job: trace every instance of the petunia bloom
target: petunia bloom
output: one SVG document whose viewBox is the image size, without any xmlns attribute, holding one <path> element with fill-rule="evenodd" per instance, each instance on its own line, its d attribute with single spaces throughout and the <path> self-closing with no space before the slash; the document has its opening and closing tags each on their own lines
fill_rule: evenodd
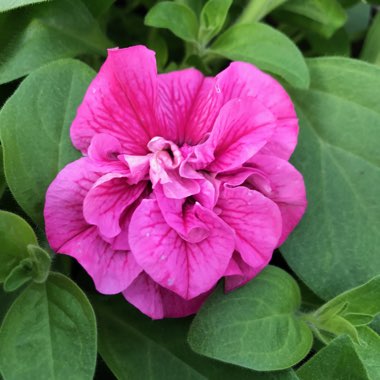
<svg viewBox="0 0 380 380">
<path fill-rule="evenodd" d="M 67 165 L 57 176 L 47 191 L 45 209 L 46 230 L 49 243 L 54 250 L 74 257 L 92 277 L 98 291 L 105 294 L 122 293 L 129 302 L 154 319 L 185 316 L 196 312 L 221 278 L 225 278 L 226 292 L 239 287 L 254 277 L 268 264 L 275 248 L 281 245 L 302 217 L 306 206 L 305 188 L 302 176 L 288 161 L 296 145 L 298 132 L 297 118 L 290 98 L 278 82 L 249 63 L 235 62 L 215 77 L 205 77 L 194 68 L 157 75 L 154 52 L 141 45 L 128 48 L 109 50 L 108 57 L 88 89 L 71 127 L 71 138 L 74 146 L 82 152 L 83 157 Z"/>
</svg>

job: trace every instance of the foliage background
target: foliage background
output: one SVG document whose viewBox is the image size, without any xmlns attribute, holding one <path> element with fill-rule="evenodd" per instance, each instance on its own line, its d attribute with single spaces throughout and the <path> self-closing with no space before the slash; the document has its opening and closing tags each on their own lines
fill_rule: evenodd
<svg viewBox="0 0 380 380">
<path fill-rule="evenodd" d="M 3 288 L 0 292 L 0 371 L 3 379 L 228 379 L 233 378 L 259 380 L 324 379 L 380 379 L 380 254 L 380 204 L 379 199 L 380 177 L 380 24 L 379 1 L 335 0 L 191 0 L 162 1 L 145 0 L 0 0 L 0 126 L 1 140 L 0 193 L 0 278 Z M 54 255 L 45 240 L 42 212 L 46 189 L 59 170 L 80 155 L 71 145 L 68 130 L 86 89 L 105 58 L 107 48 L 144 44 L 156 51 L 159 71 L 166 72 L 192 66 L 209 75 L 214 75 L 234 60 L 249 61 L 277 78 L 287 89 L 296 105 L 300 123 L 299 144 L 291 160 L 305 177 L 309 204 L 305 218 L 284 245 L 274 255 L 271 265 L 246 286 L 226 296 L 219 287 L 196 317 L 175 320 L 151 321 L 118 296 L 105 297 L 97 294 L 87 274 L 70 258 Z"/>
</svg>

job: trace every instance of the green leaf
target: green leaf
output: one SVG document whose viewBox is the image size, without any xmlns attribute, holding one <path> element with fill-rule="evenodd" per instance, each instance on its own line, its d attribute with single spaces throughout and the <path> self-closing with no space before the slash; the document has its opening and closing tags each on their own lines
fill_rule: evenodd
<svg viewBox="0 0 380 380">
<path fill-rule="evenodd" d="M 1 144 L 0 147 L 0 199 L 2 196 L 6 188 L 6 182 L 4 173 L 3 156 L 3 150 Z"/>
<path fill-rule="evenodd" d="M 319 33 L 327 38 L 332 36 L 334 32 L 345 24 L 347 18 L 346 13 L 337 0 L 293 0 L 284 3 L 279 10 L 285 11 L 282 18 L 292 25 L 298 26 L 303 29 L 310 30 Z"/>
<path fill-rule="evenodd" d="M 378 250 L 380 243 L 380 204 L 378 200 L 378 190 L 380 186 L 380 151 L 378 145 L 380 135 L 380 68 L 358 61 L 342 58 L 319 58 L 310 60 L 311 85 L 309 91 L 295 90 L 291 92 L 300 120 L 300 133 L 298 146 L 292 160 L 294 164 L 304 176 L 308 199 L 308 208 L 304 217 L 299 225 L 281 248 L 287 262 L 297 274 L 317 295 L 326 300 L 367 281 L 380 272 L 380 257 Z"/>
<path fill-rule="evenodd" d="M 208 0 L 202 9 L 200 17 L 200 25 L 199 36 L 201 42 L 206 43 L 215 36 L 217 35 L 222 28 L 224 24 L 230 7 L 232 3 L 232 0 Z"/>
<path fill-rule="evenodd" d="M 359 327 L 358 330 L 361 343 L 354 346 L 365 367 L 368 373 L 371 380 L 380 380 L 380 336 L 375 332 L 371 329 L 367 327 Z"/>
<path fill-rule="evenodd" d="M 25 6 L 32 4 L 43 2 L 48 0 L 1 0 L 0 7 L 0 12 L 3 12 L 11 10 L 17 8 Z"/>
<path fill-rule="evenodd" d="M 153 27 L 169 29 L 173 34 L 186 41 L 193 42 L 197 42 L 198 26 L 198 22 L 195 14 L 187 5 L 166 1 L 164 1 L 157 4 L 150 9 L 145 18 L 145 24 Z"/>
<path fill-rule="evenodd" d="M 250 0 L 247 4 L 243 10 L 241 15 L 238 19 L 237 22 L 241 24 L 245 23 L 249 23 L 262 20 L 262 19 L 273 10 L 278 7 L 282 4 L 288 0 Z"/>
<path fill-rule="evenodd" d="M 310 350 L 313 340 L 311 331 L 304 321 L 299 319 L 296 314 L 300 306 L 300 292 L 297 284 L 292 277 L 282 270 L 276 267 L 269 266 L 254 279 L 243 287 L 225 295 L 220 288 L 208 299 L 193 321 L 189 334 L 189 343 L 193 350 L 203 355 L 216 359 L 256 370 L 268 371 L 288 368 L 294 365 L 304 358 Z"/>
<path fill-rule="evenodd" d="M 346 315 L 345 314 L 344 318 L 353 325 L 356 326 L 364 326 L 370 324 L 374 319 L 375 318 L 371 315 L 363 313 L 351 313 Z"/>
<path fill-rule="evenodd" d="M 154 380 L 201 379 L 223 379 L 256 380 L 297 380 L 293 370 L 262 373 L 208 359 L 193 352 L 186 343 L 186 337 L 191 318 L 169 319 L 158 321 L 152 321 L 126 302 L 122 297 L 101 297 L 97 296 L 92 299 L 99 323 L 99 352 L 116 377 L 121 380 L 148 379 Z"/>
<path fill-rule="evenodd" d="M 3 287 L 5 292 L 13 292 L 32 279 L 32 272 L 33 264 L 31 258 L 27 258 L 22 260 L 16 267 L 14 267 L 4 281 Z"/>
<path fill-rule="evenodd" d="M 3 322 L 0 332 L 0 367 L 2 375 L 8 380 L 31 379 L 53 379 L 57 380 L 78 379 L 84 380 L 93 378 L 96 359 L 96 326 L 95 317 L 91 306 L 83 292 L 68 278 L 59 274 L 51 274 L 46 284 L 34 284 L 30 286 L 18 297 L 9 310 Z"/>
<path fill-rule="evenodd" d="M 160 34 L 156 33 L 157 31 L 158 30 L 153 30 L 155 33 L 151 33 L 148 38 L 147 46 L 151 49 L 155 51 L 156 55 L 156 59 L 158 70 L 161 71 L 163 70 L 167 62 L 168 58 L 168 47 L 166 41 Z"/>
<path fill-rule="evenodd" d="M 51 263 L 51 256 L 44 250 L 37 246 L 29 244 L 27 248 L 30 257 L 23 259 L 9 274 L 4 281 L 4 290 L 7 292 L 11 292 L 16 290 L 29 281 L 32 280 L 37 283 L 41 283 L 45 282 L 49 274 Z"/>
<path fill-rule="evenodd" d="M 67 59 L 55 62 L 45 66 L 34 72 L 25 79 L 13 95 L 4 106 L 0 113 L 1 136 L 4 156 L 5 173 L 9 187 L 18 203 L 38 225 L 43 226 L 43 217 L 42 213 L 46 189 L 58 172 L 68 163 L 76 159 L 80 155 L 72 146 L 69 136 L 69 128 L 84 94 L 94 74 L 90 68 L 81 62 Z"/>
<path fill-rule="evenodd" d="M 371 19 L 371 7 L 369 4 L 361 2 L 347 10 L 348 19 L 344 27 L 348 34 L 351 40 L 355 41 L 362 38 L 367 29 Z"/>
<path fill-rule="evenodd" d="M 347 32 L 343 28 L 335 32 L 331 37 L 327 39 L 317 34 L 313 33 L 307 33 L 306 38 L 311 46 L 312 49 L 311 54 L 313 55 L 332 56 L 336 55 L 343 56 L 349 56 L 350 54 L 351 46 Z"/>
<path fill-rule="evenodd" d="M 306 88 L 309 84 L 309 75 L 307 67 L 302 55 L 298 49 L 288 37 L 267 25 L 259 23 L 253 23 L 248 25 L 237 25 L 232 27 L 219 36 L 215 42 L 211 46 L 210 51 L 218 54 L 232 60 L 240 60 L 249 62 L 255 64 L 260 68 L 273 74 L 279 75 L 295 87 Z"/>
<path fill-rule="evenodd" d="M 366 37 L 361 55 L 361 59 L 375 64 L 380 65 L 380 42 L 379 44 L 380 38 L 380 13 L 378 13 L 374 19 Z"/>
<path fill-rule="evenodd" d="M 356 351 L 353 343 L 349 337 L 345 335 L 343 335 L 333 340 L 330 344 L 321 350 L 300 368 L 296 373 L 301 380 L 346 380 L 350 379 L 355 380 L 370 380 L 366 370 Z"/>
<path fill-rule="evenodd" d="M 33 266 L 33 280 L 37 283 L 41 283 L 45 282 L 48 276 L 51 265 L 51 258 L 48 252 L 41 248 L 42 247 L 32 245 L 28 245 L 28 251 L 32 258 Z"/>
<path fill-rule="evenodd" d="M 380 275 L 372 279 L 368 282 L 358 287 L 349 290 L 339 295 L 332 299 L 320 308 L 316 313 L 317 314 L 322 315 L 327 313 L 340 305 L 345 304 L 346 306 L 344 310 L 338 314 L 349 320 L 351 315 L 353 314 L 352 320 L 359 319 L 361 325 L 363 322 L 363 317 L 368 321 L 368 316 L 372 316 L 372 319 L 367 323 L 370 323 L 376 314 L 380 313 Z M 361 318 L 357 318 L 360 316 L 361 314 Z"/>
<path fill-rule="evenodd" d="M 61 58 L 72 57 L 86 53 L 96 53 L 105 55 L 107 47 L 113 46 L 111 42 L 103 35 L 98 24 L 87 8 L 78 0 L 60 0 L 58 1 L 51 1 L 28 8 L 0 14 L 0 29 L 2 33 L 0 37 L 0 83 L 8 82 L 21 77 L 47 63 Z"/>
<path fill-rule="evenodd" d="M 83 2 L 90 11 L 95 18 L 98 18 L 104 14 L 112 5 L 116 0 L 83 0 Z"/>
<path fill-rule="evenodd" d="M 1 263 L 0 268 L 0 283 L 4 281 L 11 271 L 18 265 L 20 261 L 28 257 L 27 244 L 37 244 L 37 239 L 33 230 L 25 220 L 15 214 L 4 211 L 0 211 L 0 259 Z"/>
<path fill-rule="evenodd" d="M 370 325 L 371 329 L 372 329 L 378 333 L 380 336 L 380 314 L 378 314 L 375 318 Z"/>
<path fill-rule="evenodd" d="M 8 293 L 4 291 L 3 291 L 0 286 L 0 327 L 6 313 L 11 305 L 18 295 L 17 292 L 12 293 Z M 0 379 L 2 379 L 1 376 L 1 368 L 0 371 Z"/>
</svg>

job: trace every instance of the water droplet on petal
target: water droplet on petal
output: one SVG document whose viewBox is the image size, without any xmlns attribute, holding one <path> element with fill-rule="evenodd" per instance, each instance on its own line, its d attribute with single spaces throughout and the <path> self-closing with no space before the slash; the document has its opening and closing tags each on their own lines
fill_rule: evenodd
<svg viewBox="0 0 380 380">
<path fill-rule="evenodd" d="M 165 255 L 161 255 L 160 258 L 160 260 L 165 260 L 166 258 L 166 256 Z"/>
<path fill-rule="evenodd" d="M 215 84 L 215 89 L 217 93 L 221 93 L 221 90 L 218 83 Z"/>
<path fill-rule="evenodd" d="M 174 279 L 173 278 L 169 278 L 167 282 L 168 286 L 169 286 L 173 285 L 174 281 Z"/>
<path fill-rule="evenodd" d="M 150 232 L 148 232 L 144 235 L 147 237 L 150 237 Z"/>
</svg>

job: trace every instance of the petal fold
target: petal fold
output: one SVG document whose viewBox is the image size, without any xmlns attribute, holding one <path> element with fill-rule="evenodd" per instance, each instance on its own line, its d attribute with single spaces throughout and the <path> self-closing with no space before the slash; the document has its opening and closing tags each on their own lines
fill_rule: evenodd
<svg viewBox="0 0 380 380">
<path fill-rule="evenodd" d="M 133 305 L 145 314 L 149 316 L 153 319 L 174 318 L 184 317 L 196 313 L 210 293 L 210 292 L 200 295 L 190 300 L 185 300 L 176 294 L 164 288 L 156 283 L 145 273 L 141 273 L 123 293 L 124 297 Z"/>
<path fill-rule="evenodd" d="M 253 184 L 258 190 L 277 204 L 280 210 L 282 218 L 282 233 L 279 241 L 278 246 L 282 244 L 301 219 L 307 206 L 306 192 L 303 177 L 290 163 L 277 157 L 264 155 L 259 154 L 252 158 L 248 163 L 264 174 L 269 181 L 270 186 L 265 186 L 259 178 L 255 177 L 251 180 Z"/>
<path fill-rule="evenodd" d="M 88 224 L 83 215 L 83 202 L 89 190 L 101 175 L 95 171 L 90 159 L 85 157 L 67 165 L 57 176 L 48 189 L 46 196 L 44 212 L 47 238 L 51 246 L 56 252 L 66 254 L 76 258 L 93 279 L 98 291 L 107 294 L 112 294 L 120 292 L 128 286 L 141 271 L 132 255 L 126 251 L 116 251 L 98 235 L 97 228 Z"/>
<path fill-rule="evenodd" d="M 199 150 L 205 150 L 214 156 L 212 160 L 207 166 L 207 170 L 214 172 L 218 172 L 230 170 L 239 167 L 249 159 L 263 147 L 270 139 L 275 128 L 275 118 L 271 112 L 253 97 L 248 97 L 231 100 L 222 108 L 208 139 L 203 145 L 198 147 Z"/>
<path fill-rule="evenodd" d="M 155 53 L 143 46 L 134 46 L 126 49 L 109 49 L 107 58 L 97 75 L 90 85 L 81 104 L 71 127 L 71 138 L 75 147 L 85 153 L 86 153 L 93 136 L 98 133 L 105 133 L 119 139 L 124 154 L 145 154 L 147 150 L 146 145 L 151 138 L 156 135 L 158 125 L 156 116 L 157 92 L 157 77 Z"/>
<path fill-rule="evenodd" d="M 129 243 L 136 261 L 153 280 L 162 286 L 174 292 L 183 298 L 188 300 L 210 290 L 223 275 L 232 255 L 235 242 L 233 232 L 226 224 L 211 211 L 206 209 L 198 204 L 195 204 L 185 217 L 187 223 L 192 224 L 188 231 L 194 235 L 189 237 L 190 242 L 183 239 L 166 221 L 156 199 L 144 199 L 133 214 L 129 230 Z"/>
<path fill-rule="evenodd" d="M 282 227 L 281 215 L 279 209 L 275 203 L 257 191 L 251 190 L 242 186 L 231 188 L 225 185 L 218 202 L 217 206 L 221 211 L 219 215 L 235 232 L 236 236 L 236 249 L 244 261 L 253 268 L 260 268 L 268 263 L 281 235 Z"/>
</svg>

